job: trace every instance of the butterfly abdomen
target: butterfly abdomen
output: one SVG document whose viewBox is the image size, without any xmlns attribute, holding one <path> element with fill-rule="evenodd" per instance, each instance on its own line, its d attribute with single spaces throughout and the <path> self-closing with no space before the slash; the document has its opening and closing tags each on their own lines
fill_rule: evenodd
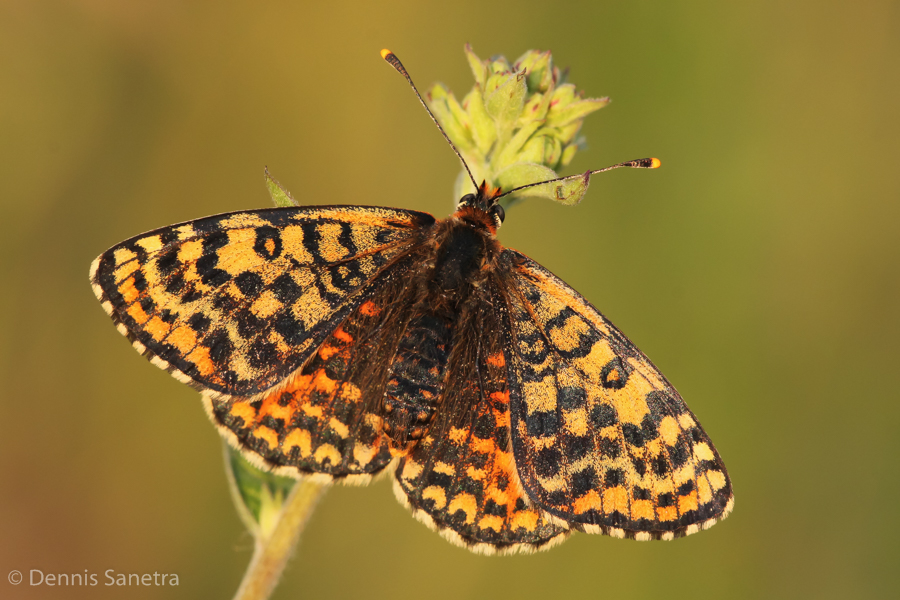
<svg viewBox="0 0 900 600">
<path fill-rule="evenodd" d="M 400 341 L 390 367 L 382 408 L 384 420 L 382 429 L 388 435 L 394 448 L 404 450 L 422 438 L 433 417 L 442 393 L 448 361 L 452 336 L 451 321 L 428 311 L 412 319 Z"/>
</svg>

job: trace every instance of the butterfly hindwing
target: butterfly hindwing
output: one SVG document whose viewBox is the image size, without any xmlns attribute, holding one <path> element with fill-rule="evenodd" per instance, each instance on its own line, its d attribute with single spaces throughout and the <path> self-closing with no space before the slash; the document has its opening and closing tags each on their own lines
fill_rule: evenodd
<svg viewBox="0 0 900 600">
<path fill-rule="evenodd" d="M 733 502 L 728 474 L 713 445 L 679 395 L 652 363 L 617 329 L 576 292 L 537 263 L 515 251 L 505 249 L 503 258 L 509 268 L 505 289 L 512 334 L 508 342 L 512 447 L 520 480 L 535 504 L 556 518 L 588 531 L 645 539 L 669 539 L 707 528 L 728 514 Z"/>
<path fill-rule="evenodd" d="M 476 551 L 490 553 L 538 549 L 562 540 L 568 532 L 565 525 L 551 523 L 541 511 L 531 506 L 519 480 L 509 442 L 510 424 L 509 399 L 501 323 L 489 300 L 471 304 L 474 310 L 461 316 L 447 382 L 434 423 L 408 456 L 401 459 L 395 473 L 395 489 L 401 502 L 411 508 L 419 519 L 436 528 L 448 539 Z"/>
<path fill-rule="evenodd" d="M 159 229 L 122 242 L 101 255 L 92 266 L 91 277 L 96 294 L 122 331 L 142 353 L 180 379 L 206 391 L 225 396 L 255 396 L 276 385 L 301 366 L 343 319 L 381 284 L 375 276 L 410 247 L 418 228 L 435 220 L 428 214 L 396 209 L 336 206 L 268 209 L 225 214 Z"/>
<path fill-rule="evenodd" d="M 387 436 L 383 431 L 381 405 L 388 377 L 391 359 L 395 354 L 412 306 L 414 289 L 405 283 L 413 261 L 404 259 L 391 267 L 380 289 L 358 306 L 334 329 L 301 369 L 290 375 L 286 381 L 262 397 L 250 398 L 205 396 L 204 401 L 212 420 L 229 440 L 254 462 L 285 475 L 321 474 L 329 478 L 347 478 L 359 480 L 382 470 L 392 459 Z"/>
</svg>

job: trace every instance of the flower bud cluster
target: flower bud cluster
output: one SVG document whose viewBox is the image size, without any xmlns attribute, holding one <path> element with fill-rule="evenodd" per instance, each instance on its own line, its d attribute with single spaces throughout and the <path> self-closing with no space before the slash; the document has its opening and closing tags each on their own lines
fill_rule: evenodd
<svg viewBox="0 0 900 600">
<path fill-rule="evenodd" d="M 451 91 L 441 84 L 436 84 L 427 92 L 426 99 L 431 110 L 467 162 L 476 180 L 506 190 L 559 177 L 557 171 L 569 164 L 579 148 L 584 146 L 584 137 L 578 135 L 585 117 L 609 103 L 609 98 L 583 98 L 573 84 L 566 82 L 566 74 L 553 64 L 550 52 L 530 50 L 511 64 L 503 56 L 481 61 L 467 44 L 465 51 L 476 82 L 460 103 Z M 589 183 L 586 177 L 526 189 L 512 197 L 544 197 L 567 204 L 579 203 Z M 475 191 L 466 173 L 462 170 L 455 186 L 455 199 Z"/>
</svg>

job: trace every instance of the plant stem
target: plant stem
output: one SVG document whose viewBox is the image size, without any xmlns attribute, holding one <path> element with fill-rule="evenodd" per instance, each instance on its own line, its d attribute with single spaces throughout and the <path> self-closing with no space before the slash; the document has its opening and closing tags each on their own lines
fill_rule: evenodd
<svg viewBox="0 0 900 600">
<path fill-rule="evenodd" d="M 326 489 L 325 485 L 306 480 L 299 480 L 285 502 L 283 510 L 269 537 L 264 539 L 260 535 L 256 540 L 254 553 L 234 600 L 265 600 L 269 598 L 281 577 L 282 573 L 298 542 L 301 534 L 317 502 Z"/>
</svg>

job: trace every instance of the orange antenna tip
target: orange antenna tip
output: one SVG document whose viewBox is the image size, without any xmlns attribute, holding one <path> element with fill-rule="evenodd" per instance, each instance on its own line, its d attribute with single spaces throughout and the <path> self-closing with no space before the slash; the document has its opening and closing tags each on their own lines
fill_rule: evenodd
<svg viewBox="0 0 900 600">
<path fill-rule="evenodd" d="M 650 164 L 649 168 L 659 168 L 661 165 L 661 161 L 657 158 L 651 158 L 650 160 Z"/>
<path fill-rule="evenodd" d="M 389 55 L 393 54 L 390 50 L 385 48 L 381 50 L 380 54 L 382 58 L 386 60 Z"/>
</svg>

